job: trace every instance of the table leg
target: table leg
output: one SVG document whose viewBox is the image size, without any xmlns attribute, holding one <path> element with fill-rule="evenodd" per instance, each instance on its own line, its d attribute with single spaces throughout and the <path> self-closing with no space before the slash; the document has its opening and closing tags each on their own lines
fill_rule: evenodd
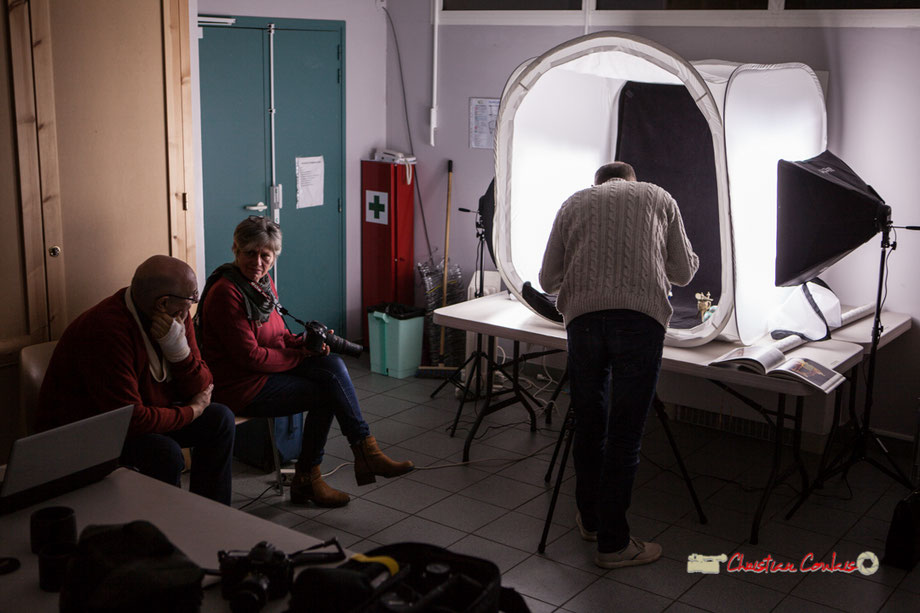
<svg viewBox="0 0 920 613">
<path fill-rule="evenodd" d="M 821 489 L 823 486 L 823 480 L 825 471 L 828 466 L 828 461 L 833 443 L 839 429 L 839 424 L 842 408 L 842 397 L 839 390 L 835 396 L 833 421 L 821 457 L 813 489 Z M 855 412 L 855 401 L 857 389 L 857 382 L 858 364 L 851 372 L 848 388 L 849 405 L 851 413 Z"/>
<path fill-rule="evenodd" d="M 802 486 L 802 492 L 805 492 L 809 484 L 807 469 L 801 455 L 802 424 L 804 403 L 804 396 L 797 396 L 794 422 L 793 443 L 793 456 L 801 478 Z"/>
<path fill-rule="evenodd" d="M 776 414 L 775 431 L 775 439 L 774 454 L 771 471 L 752 523 L 750 543 L 753 544 L 758 544 L 759 528 L 767 503 L 776 483 L 782 455 L 783 438 L 785 415 L 785 394 L 779 394 Z"/>
<path fill-rule="evenodd" d="M 513 380 L 512 384 L 514 389 L 515 395 L 528 412 L 530 417 L 530 432 L 536 432 L 536 415 L 534 410 L 530 404 L 526 399 L 525 394 L 525 390 L 519 385 L 519 341 L 514 341 L 513 345 L 514 349 L 513 370 Z"/>
</svg>

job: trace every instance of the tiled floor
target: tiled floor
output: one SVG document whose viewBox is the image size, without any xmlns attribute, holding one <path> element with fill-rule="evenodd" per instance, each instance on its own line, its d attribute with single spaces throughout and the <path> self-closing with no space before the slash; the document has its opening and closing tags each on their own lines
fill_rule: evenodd
<svg viewBox="0 0 920 613">
<path fill-rule="evenodd" d="M 816 560 L 853 560 L 865 550 L 881 555 L 894 505 L 907 491 L 863 462 L 850 471 L 849 488 L 838 476 L 787 521 L 783 517 L 796 493 L 787 484 L 776 490 L 766 513 L 757 547 L 748 543 L 750 524 L 768 469 L 771 448 L 767 443 L 684 424 L 671 424 L 710 522 L 700 525 L 682 479 L 671 471 L 675 461 L 656 417 L 650 417 L 630 517 L 633 534 L 660 542 L 665 555 L 653 565 L 606 571 L 592 565 L 593 545 L 582 540 L 574 523 L 574 475 L 570 461 L 544 556 L 536 552 L 552 490 L 543 480 L 563 416 L 557 413 L 553 426 L 530 433 L 524 410 L 518 404 L 489 417 L 472 449 L 472 465 L 416 471 L 402 477 L 357 488 L 349 465 L 327 478 L 330 484 L 353 495 L 350 504 L 340 510 L 291 505 L 285 497 L 267 496 L 245 507 L 248 512 L 320 538 L 335 536 L 347 547 L 357 552 L 395 541 L 425 541 L 493 560 L 503 572 L 503 584 L 522 592 L 533 612 L 663 611 L 825 611 L 920 611 L 920 564 L 910 573 L 884 566 L 873 575 L 811 572 L 764 574 L 738 572 L 707 575 L 686 572 L 689 553 L 711 555 L 741 553 L 748 562 L 771 558 L 798 565 L 809 553 Z M 446 432 L 458 406 L 451 388 L 445 388 L 434 400 L 428 397 L 441 380 L 413 378 L 398 380 L 370 373 L 365 363 L 347 360 L 371 431 L 392 458 L 413 460 L 419 467 L 460 462 L 464 431 L 451 439 Z M 270 477 L 236 462 L 233 506 L 246 505 L 269 485 Z M 347 443 L 335 425 L 322 469 L 327 472 L 351 457 Z M 466 405 L 460 428 L 471 423 L 473 406 Z"/>
</svg>

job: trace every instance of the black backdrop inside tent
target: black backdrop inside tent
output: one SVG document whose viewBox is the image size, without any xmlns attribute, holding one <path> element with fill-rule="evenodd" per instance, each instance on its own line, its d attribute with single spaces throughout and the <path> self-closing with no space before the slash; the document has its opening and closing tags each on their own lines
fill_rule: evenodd
<svg viewBox="0 0 920 613">
<path fill-rule="evenodd" d="M 669 326 L 676 328 L 690 328 L 700 323 L 695 294 L 709 292 L 716 304 L 721 294 L 722 257 L 716 180 L 711 134 L 707 123 L 685 86 L 642 83 L 629 81 L 623 87 L 619 101 L 616 159 L 630 163 L 634 167 L 639 180 L 656 184 L 667 190 L 677 201 L 688 237 L 700 260 L 700 267 L 692 282 L 686 287 L 674 287 L 672 302 L 674 314 Z"/>
</svg>

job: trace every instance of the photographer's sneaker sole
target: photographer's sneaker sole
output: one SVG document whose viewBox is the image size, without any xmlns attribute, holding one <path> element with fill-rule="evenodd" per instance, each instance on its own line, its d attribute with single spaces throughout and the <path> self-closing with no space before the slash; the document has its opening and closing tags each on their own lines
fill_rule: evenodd
<svg viewBox="0 0 920 613">
<path fill-rule="evenodd" d="M 659 544 L 645 541 L 631 537 L 628 546 L 619 552 L 605 553 L 597 552 L 594 561 L 595 565 L 601 568 L 611 569 L 648 564 L 653 562 L 660 558 L 662 553 L 662 548 Z"/>
</svg>

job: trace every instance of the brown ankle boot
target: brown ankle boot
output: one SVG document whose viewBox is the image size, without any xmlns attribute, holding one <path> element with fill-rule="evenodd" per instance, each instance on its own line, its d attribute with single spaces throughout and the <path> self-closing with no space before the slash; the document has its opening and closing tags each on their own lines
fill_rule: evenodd
<svg viewBox="0 0 920 613">
<path fill-rule="evenodd" d="M 319 507 L 340 507 L 346 505 L 350 499 L 348 494 L 334 489 L 323 480 L 319 464 L 310 468 L 308 472 L 296 472 L 290 489 L 290 499 L 293 504 L 303 504 L 311 500 Z"/>
<path fill-rule="evenodd" d="M 404 474 L 412 470 L 414 466 L 412 461 L 396 462 L 387 457 L 379 448 L 373 436 L 368 436 L 359 443 L 351 445 L 355 460 L 354 464 L 356 481 L 358 485 L 365 485 L 376 481 L 375 475 L 390 478 Z"/>
</svg>

